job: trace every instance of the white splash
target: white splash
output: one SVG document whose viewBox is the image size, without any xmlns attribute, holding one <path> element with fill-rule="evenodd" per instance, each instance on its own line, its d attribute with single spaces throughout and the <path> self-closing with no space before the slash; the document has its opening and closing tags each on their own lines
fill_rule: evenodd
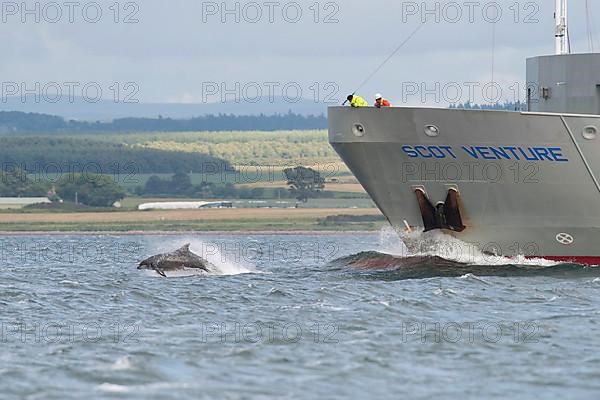
<svg viewBox="0 0 600 400">
<path fill-rule="evenodd" d="M 379 246 L 377 249 L 379 252 L 387 254 L 396 256 L 407 257 L 411 255 L 407 247 L 399 235 L 394 228 L 390 226 L 386 226 L 380 230 L 379 239 Z"/>
<path fill-rule="evenodd" d="M 130 370 L 134 368 L 133 364 L 130 357 L 129 356 L 126 356 L 119 358 L 115 363 L 111 365 L 111 370 L 120 371 L 126 370 Z"/>
<path fill-rule="evenodd" d="M 515 264 L 519 265 L 542 266 L 553 266 L 561 263 L 541 258 L 528 258 L 523 255 L 518 255 L 511 257 L 487 254 L 482 252 L 476 245 L 464 242 L 452 236 L 439 231 L 433 231 L 425 233 L 421 230 L 414 230 L 410 232 L 404 231 L 398 234 L 393 228 L 383 228 L 380 234 L 380 244 L 383 248 L 378 251 L 401 257 L 416 256 L 435 256 L 465 264 L 498 266 Z M 394 242 L 394 235 L 400 244 Z"/>
<path fill-rule="evenodd" d="M 458 278 L 460 279 L 469 280 L 473 280 L 489 285 L 490 283 L 480 277 L 476 275 L 471 273 L 468 273 Z"/>
<path fill-rule="evenodd" d="M 189 269 L 180 271 L 170 271 L 165 274 L 169 277 L 182 277 L 198 275 L 221 276 L 229 276 L 242 274 L 259 273 L 249 260 L 246 248 L 242 242 L 238 242 L 231 244 L 225 244 L 212 242 L 194 237 L 188 237 L 184 238 L 168 238 L 157 243 L 151 242 L 147 243 L 147 249 L 156 249 L 150 252 L 155 254 L 172 252 L 189 243 L 191 251 L 206 260 L 214 266 L 216 270 L 209 273 L 193 269 Z M 153 271 L 149 271 L 154 275 L 159 275 Z"/>
<path fill-rule="evenodd" d="M 96 388 L 100 391 L 101 391 L 109 393 L 125 393 L 129 392 L 129 388 L 125 386 L 121 385 L 107 383 L 103 383 Z"/>
<path fill-rule="evenodd" d="M 59 282 L 62 286 L 63 285 L 74 287 L 77 287 L 81 285 L 80 282 L 76 281 L 67 280 L 63 280 Z"/>
</svg>

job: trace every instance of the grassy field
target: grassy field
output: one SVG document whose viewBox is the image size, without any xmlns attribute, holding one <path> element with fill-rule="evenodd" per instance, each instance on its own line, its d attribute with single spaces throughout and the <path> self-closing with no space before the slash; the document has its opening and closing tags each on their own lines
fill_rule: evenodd
<svg viewBox="0 0 600 400">
<path fill-rule="evenodd" d="M 264 132 L 259 131 L 229 132 L 144 133 L 74 134 L 50 135 L 57 139 L 69 139 L 103 141 L 120 144 L 127 147 L 157 149 L 177 153 L 206 154 L 227 160 L 232 164 L 235 170 L 225 170 L 218 166 L 208 166 L 205 171 L 190 171 L 193 185 L 208 182 L 219 184 L 254 185 L 259 188 L 262 183 L 271 185 L 275 182 L 279 183 L 285 180 L 283 169 L 300 165 L 316 169 L 327 181 L 353 178 L 348 169 L 328 143 L 326 130 L 319 131 L 286 131 Z M 122 165 L 118 172 L 110 171 L 111 176 L 122 186 L 131 191 L 138 186 L 143 186 L 151 175 L 157 175 L 165 180 L 173 174 L 159 174 L 141 173 L 127 160 L 122 160 Z M 56 182 L 59 176 L 51 171 L 44 172 L 43 177 Z"/>
<path fill-rule="evenodd" d="M 283 169 L 300 165 L 314 168 L 328 181 L 335 180 L 354 179 L 348 169 L 328 143 L 326 131 L 284 131 L 268 132 L 252 131 L 250 132 L 211 132 L 126 135 L 122 139 L 130 145 L 161 150 L 207 154 L 228 160 L 234 165 L 236 171 L 212 171 L 191 175 L 193 184 L 198 184 L 204 181 L 219 184 L 231 183 L 254 188 L 287 188 Z M 327 190 L 343 192 L 364 193 L 363 188 L 354 181 L 354 185 L 343 186 L 335 184 L 327 184 Z M 137 180 L 142 186 L 149 177 L 140 175 Z"/>
<path fill-rule="evenodd" d="M 271 132 L 251 131 L 249 132 L 208 132 L 128 135 L 123 137 L 124 142 L 135 146 L 162 150 L 197 153 L 203 153 L 226 159 L 236 166 L 286 166 L 330 164 L 340 164 L 340 159 L 328 143 L 326 131 L 279 131 Z"/>
<path fill-rule="evenodd" d="M 236 166 L 278 166 L 282 167 L 302 165 L 307 166 L 315 165 L 334 164 L 348 171 L 328 142 L 326 130 L 310 130 L 308 131 L 271 131 L 195 132 L 117 133 L 87 134 L 58 134 L 46 135 L 59 139 L 87 139 L 97 141 L 107 141 L 133 147 L 140 147 L 187 153 L 202 153 L 225 159 L 229 161 Z"/>
<path fill-rule="evenodd" d="M 378 229 L 386 224 L 377 209 L 273 209 L 263 208 L 261 209 L 227 209 L 181 210 L 135 212 L 98 212 L 55 214 L 38 214 L 9 213 L 0 215 L 0 231 L 26 232 L 49 231 L 79 231 L 83 232 L 122 231 L 270 231 L 323 230 L 369 230 Z M 348 222 L 335 225 L 325 225 L 319 222 L 327 217 L 338 215 L 363 216 L 375 216 L 374 221 L 362 222 Z"/>
<path fill-rule="evenodd" d="M 251 187 L 256 187 L 271 188 L 278 187 L 287 188 L 285 177 L 283 171 L 286 167 L 268 165 L 266 166 L 235 166 L 235 171 L 212 170 L 207 172 L 201 173 L 191 171 L 190 177 L 192 184 L 197 185 L 206 182 L 221 185 L 230 183 L 236 185 L 245 185 Z M 305 165 L 316 170 L 329 182 L 336 181 L 353 180 L 355 182 L 345 182 L 357 184 L 351 173 L 343 166 L 338 163 L 331 164 Z M 168 180 L 174 174 L 147 174 L 133 173 L 112 176 L 116 182 L 126 189 L 132 190 L 139 186 L 144 186 L 148 179 L 154 175 L 158 176 L 162 179 Z M 56 180 L 56 176 L 48 174 L 51 179 Z M 354 192 L 356 189 L 352 189 L 348 192 Z"/>
<path fill-rule="evenodd" d="M 329 191 L 343 193 L 366 193 L 363 188 L 359 183 L 347 182 L 326 182 L 326 190 Z M 287 188 L 287 181 L 273 181 L 271 182 L 258 182 L 249 184 L 245 184 L 239 185 L 243 187 L 254 188 Z"/>
<path fill-rule="evenodd" d="M 235 170 L 212 169 L 203 171 L 190 171 L 191 182 L 197 185 L 204 182 L 224 185 L 230 183 L 239 187 L 264 188 L 274 198 L 261 201 L 234 200 L 235 209 L 223 210 L 203 210 L 135 212 L 138 204 L 157 201 L 186 201 L 182 199 L 128 197 L 122 201 L 122 210 L 62 210 L 22 210 L 18 211 L 0 210 L 0 231 L 66 231 L 189 230 L 224 230 L 328 230 L 335 229 L 318 222 L 323 218 L 336 215 L 381 215 L 327 141 L 327 131 L 320 131 L 232 132 L 149 133 L 70 134 L 50 135 L 54 138 L 105 141 L 129 147 L 155 149 L 177 153 L 206 154 L 227 160 L 234 166 Z M 334 192 L 335 198 L 314 199 L 294 210 L 295 200 L 283 198 L 275 194 L 288 189 L 283 169 L 300 165 L 310 167 L 318 171 L 326 180 L 326 190 Z M 137 186 L 144 186 L 150 176 L 155 175 L 167 180 L 173 174 L 140 174 L 129 168 L 126 173 L 110 175 L 122 186 L 132 194 Z M 373 229 L 384 222 L 340 223 L 339 229 Z M 59 177 L 46 172 L 44 179 L 55 180 Z"/>
</svg>

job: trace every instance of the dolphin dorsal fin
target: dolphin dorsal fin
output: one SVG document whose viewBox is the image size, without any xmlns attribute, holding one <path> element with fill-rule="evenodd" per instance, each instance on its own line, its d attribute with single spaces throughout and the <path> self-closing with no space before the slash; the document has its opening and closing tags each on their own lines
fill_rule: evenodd
<svg viewBox="0 0 600 400">
<path fill-rule="evenodd" d="M 184 252 L 188 252 L 190 251 L 189 247 L 190 249 L 190 245 L 189 243 L 181 247 L 180 251 Z"/>
</svg>

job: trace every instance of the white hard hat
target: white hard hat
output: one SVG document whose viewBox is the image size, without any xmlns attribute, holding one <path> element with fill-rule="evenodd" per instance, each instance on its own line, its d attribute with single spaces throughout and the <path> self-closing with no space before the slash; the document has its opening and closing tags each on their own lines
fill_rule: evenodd
<svg viewBox="0 0 600 400">
<path fill-rule="evenodd" d="M 375 96 L 376 101 L 377 100 L 382 98 L 382 95 L 379 93 L 378 92 Z"/>
</svg>

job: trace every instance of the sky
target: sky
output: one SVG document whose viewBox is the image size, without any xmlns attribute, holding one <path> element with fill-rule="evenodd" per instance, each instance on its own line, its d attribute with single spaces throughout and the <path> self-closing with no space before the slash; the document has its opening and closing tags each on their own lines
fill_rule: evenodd
<svg viewBox="0 0 600 400">
<path fill-rule="evenodd" d="M 26 90 L 41 93 L 41 101 L 52 101 L 52 92 L 59 90 L 61 94 L 126 101 L 184 103 L 204 103 L 228 101 L 250 102 L 272 97 L 282 97 L 291 103 L 300 96 L 324 104 L 338 104 L 359 86 L 403 41 L 407 42 L 357 93 L 371 101 L 378 91 L 397 105 L 445 106 L 455 102 L 524 99 L 525 59 L 532 56 L 552 54 L 554 47 L 554 0 L 522 1 L 440 1 L 358 0 L 238 1 L 147 0 L 129 1 L 1 1 L 0 40 L 2 96 L 23 94 Z M 570 32 L 573 52 L 589 52 L 585 0 L 577 0 L 570 3 Z M 600 0 L 590 0 L 594 50 L 600 50 L 600 19 Z"/>
</svg>

